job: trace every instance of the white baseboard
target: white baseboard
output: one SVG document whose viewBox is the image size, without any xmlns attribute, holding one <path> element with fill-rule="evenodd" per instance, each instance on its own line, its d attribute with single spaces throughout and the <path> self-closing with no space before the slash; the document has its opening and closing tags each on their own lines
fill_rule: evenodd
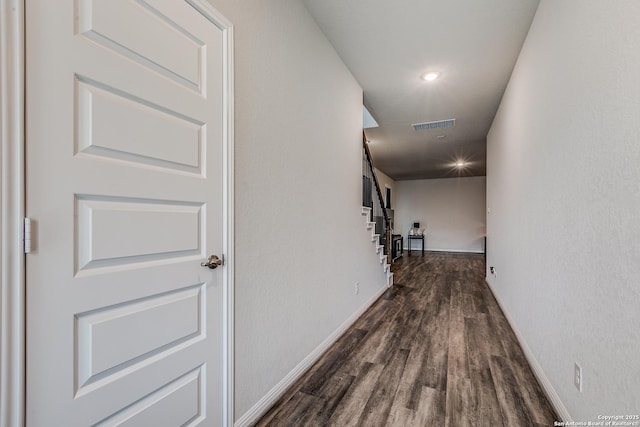
<svg viewBox="0 0 640 427">
<path fill-rule="evenodd" d="M 249 426 L 265 414 L 303 374 L 307 372 L 334 343 L 363 315 L 365 311 L 383 295 L 388 289 L 388 285 L 381 289 L 357 311 L 355 312 L 292 370 L 275 386 L 250 409 L 234 423 L 234 427 L 242 427 Z"/>
<path fill-rule="evenodd" d="M 503 312 L 510 326 L 514 332 L 523 351 L 527 360 L 531 367 L 536 377 L 557 413 L 565 423 L 573 421 L 570 415 L 545 373 L 542 367 L 538 362 L 523 336 L 520 332 L 512 318 L 508 312 L 490 283 L 486 281 L 491 291 Z"/>
<path fill-rule="evenodd" d="M 449 249 L 429 248 L 425 247 L 425 252 L 441 252 L 464 253 L 473 253 L 482 254 L 484 253 L 483 249 Z M 414 252 L 420 252 L 422 248 L 414 248 L 412 247 L 411 251 Z M 406 252 L 408 251 L 408 247 L 405 247 L 404 250 Z"/>
</svg>

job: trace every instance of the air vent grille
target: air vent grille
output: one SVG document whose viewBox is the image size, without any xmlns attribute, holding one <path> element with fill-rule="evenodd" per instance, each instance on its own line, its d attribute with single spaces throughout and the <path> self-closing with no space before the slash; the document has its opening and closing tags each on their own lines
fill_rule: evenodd
<svg viewBox="0 0 640 427">
<path fill-rule="evenodd" d="M 414 124 L 412 124 L 415 131 L 419 131 L 433 129 L 452 127 L 455 126 L 456 119 L 448 119 L 444 120 Z"/>
</svg>

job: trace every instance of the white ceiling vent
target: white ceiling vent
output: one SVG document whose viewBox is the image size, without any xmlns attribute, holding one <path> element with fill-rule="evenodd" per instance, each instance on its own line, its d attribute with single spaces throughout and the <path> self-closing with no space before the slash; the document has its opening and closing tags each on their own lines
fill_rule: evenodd
<svg viewBox="0 0 640 427">
<path fill-rule="evenodd" d="M 420 131 L 425 130 L 451 127 L 455 126 L 456 119 L 448 119 L 446 120 L 427 122 L 423 123 L 413 124 L 412 125 L 415 131 Z"/>
</svg>

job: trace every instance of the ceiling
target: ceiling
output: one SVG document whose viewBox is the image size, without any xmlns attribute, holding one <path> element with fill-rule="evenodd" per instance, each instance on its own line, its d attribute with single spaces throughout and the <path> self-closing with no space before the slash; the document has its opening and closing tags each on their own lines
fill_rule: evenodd
<svg viewBox="0 0 640 427">
<path fill-rule="evenodd" d="M 320 27 L 363 89 L 364 103 L 380 126 L 365 130 L 376 167 L 397 180 L 486 175 L 486 137 L 538 5 L 538 0 L 303 0 Z M 454 127 L 415 131 L 411 124 L 443 120 L 457 119 Z M 429 71 L 440 72 L 439 78 L 429 83 L 419 77 Z M 463 168 L 454 166 L 457 161 L 465 161 Z"/>
</svg>

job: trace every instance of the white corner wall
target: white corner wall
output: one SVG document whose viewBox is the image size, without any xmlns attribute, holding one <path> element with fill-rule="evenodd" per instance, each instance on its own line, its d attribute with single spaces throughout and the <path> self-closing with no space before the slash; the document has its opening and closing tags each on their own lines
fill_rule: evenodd
<svg viewBox="0 0 640 427">
<path fill-rule="evenodd" d="M 569 416 L 575 421 L 598 421 L 598 416 L 639 414 L 640 410 L 640 125 L 640 4 L 637 0 L 597 1 L 567 0 L 542 0 L 488 137 L 487 197 L 488 217 L 488 266 L 496 266 L 497 276 L 488 275 L 489 283 L 554 390 Z M 583 368 L 583 393 L 573 385 L 574 361 Z"/>
<path fill-rule="evenodd" d="M 429 179 L 400 181 L 396 182 L 396 217 L 394 233 L 401 234 L 405 237 L 404 247 L 408 247 L 407 235 L 414 222 L 420 222 L 421 227 L 426 227 L 425 250 L 464 252 L 484 252 L 485 216 L 485 177 L 469 177 L 463 178 Z M 420 250 L 420 242 L 412 240 L 412 248 Z"/>
<path fill-rule="evenodd" d="M 340 329 L 386 287 L 386 278 L 361 214 L 362 120 L 362 90 L 299 0 L 211 0 L 212 4 L 233 23 L 235 35 L 235 181 L 236 185 L 235 298 L 235 414 L 240 423 L 248 423 L 269 405 L 271 401 Z M 355 294 L 356 281 L 361 289 Z"/>
</svg>

